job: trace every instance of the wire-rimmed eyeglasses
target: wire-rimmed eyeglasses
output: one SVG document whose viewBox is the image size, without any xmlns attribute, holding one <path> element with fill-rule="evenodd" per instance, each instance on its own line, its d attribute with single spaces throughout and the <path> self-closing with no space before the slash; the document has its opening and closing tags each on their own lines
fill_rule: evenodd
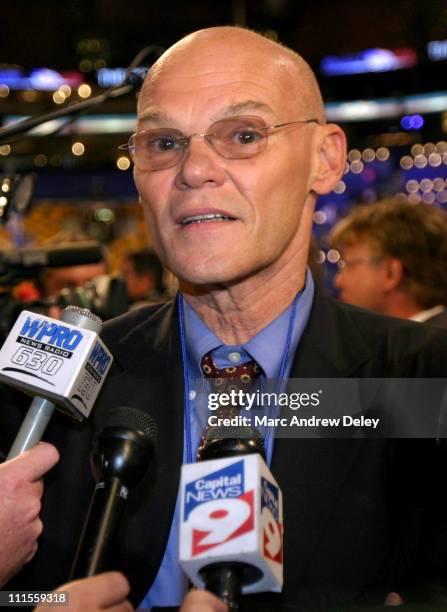
<svg viewBox="0 0 447 612">
<path fill-rule="evenodd" d="M 138 169 L 146 171 L 154 171 L 173 167 L 181 161 L 193 137 L 203 137 L 214 150 L 225 159 L 244 159 L 256 156 L 266 148 L 268 136 L 275 130 L 296 124 L 320 123 L 316 118 L 288 122 L 268 127 L 261 117 L 247 115 L 227 118 L 214 122 L 206 133 L 196 133 L 186 136 L 179 130 L 168 127 L 139 131 L 132 135 L 127 144 L 121 145 L 119 149 L 128 149 L 135 165 Z"/>
</svg>

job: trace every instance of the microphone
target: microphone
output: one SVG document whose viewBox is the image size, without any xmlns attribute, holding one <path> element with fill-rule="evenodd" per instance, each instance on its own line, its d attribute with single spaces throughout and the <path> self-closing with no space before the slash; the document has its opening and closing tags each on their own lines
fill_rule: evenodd
<svg viewBox="0 0 447 612">
<path fill-rule="evenodd" d="M 219 427 L 209 431 L 201 462 L 182 466 L 181 486 L 180 562 L 185 572 L 196 587 L 210 590 L 226 603 L 230 610 L 237 610 L 239 595 L 270 591 L 280 592 L 283 581 L 283 542 L 282 493 L 264 461 L 264 446 L 262 437 L 256 428 L 248 427 L 235 428 Z"/>
<path fill-rule="evenodd" d="M 12 270 L 24 270 L 35 271 L 36 268 L 45 267 L 62 267 L 89 264 L 94 264 L 103 261 L 104 257 L 102 246 L 98 243 L 94 241 L 86 241 L 73 244 L 58 246 L 46 249 L 32 249 L 16 251 L 10 251 L 0 252 L 0 276 Z"/>
<path fill-rule="evenodd" d="M 69 580 L 91 576 L 111 568 L 110 557 L 112 545 L 122 517 L 129 490 L 137 485 L 145 476 L 154 453 L 157 428 L 153 418 L 139 409 L 125 407 L 118 407 L 107 412 L 102 427 L 95 436 L 91 457 L 91 463 L 96 485 L 84 525 Z"/>
<path fill-rule="evenodd" d="M 24 310 L 17 319 L 0 351 L 0 380 L 18 389 L 35 396 L 8 455 L 8 459 L 15 457 L 39 442 L 56 407 L 80 421 L 88 417 L 112 362 L 112 356 L 98 335 L 102 324 L 101 319 L 88 310 L 74 306 L 68 306 L 63 312 L 61 321 Z"/>
</svg>

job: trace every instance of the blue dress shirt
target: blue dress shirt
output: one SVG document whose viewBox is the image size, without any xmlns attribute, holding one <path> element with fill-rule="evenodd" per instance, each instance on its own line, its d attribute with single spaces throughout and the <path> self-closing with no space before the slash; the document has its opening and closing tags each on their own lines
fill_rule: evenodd
<svg viewBox="0 0 447 612">
<path fill-rule="evenodd" d="M 279 377 L 292 311 L 292 304 L 274 320 L 243 345 L 225 345 L 205 324 L 196 312 L 183 299 L 187 366 L 189 393 L 188 403 L 190 427 L 185 429 L 183 462 L 187 463 L 193 461 L 209 414 L 206 405 L 200 401 L 204 378 L 200 366 L 201 358 L 212 350 L 212 357 L 218 368 L 227 367 L 253 359 L 262 367 L 264 379 L 275 379 Z M 179 544 L 180 496 L 178 496 L 165 554 L 153 585 L 138 608 L 150 609 L 154 606 L 177 606 L 181 604 L 188 587 L 188 581 L 178 562 Z M 296 297 L 296 313 L 291 332 L 290 346 L 285 363 L 284 379 L 288 378 L 299 341 L 308 320 L 314 295 L 314 282 L 309 270 L 307 270 L 305 287 Z M 273 451 L 273 435 L 267 437 L 266 452 L 269 465 Z M 188 456 L 188 447 L 192 449 L 193 457 Z M 191 439 L 187 441 L 188 429 Z"/>
</svg>

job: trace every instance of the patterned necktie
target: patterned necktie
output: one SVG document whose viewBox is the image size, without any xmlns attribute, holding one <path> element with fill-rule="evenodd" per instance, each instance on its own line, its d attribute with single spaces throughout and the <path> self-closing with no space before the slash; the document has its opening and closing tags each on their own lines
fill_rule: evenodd
<svg viewBox="0 0 447 612">
<path fill-rule="evenodd" d="M 201 368 L 206 378 L 208 378 L 211 386 L 211 392 L 228 394 L 232 391 L 238 392 L 239 391 L 247 392 L 251 390 L 255 381 L 261 374 L 262 370 L 256 361 L 252 360 L 236 366 L 230 366 L 220 369 L 215 364 L 210 352 L 205 355 L 201 361 Z M 238 415 L 241 406 L 223 405 L 218 407 L 215 413 L 216 417 L 221 418 L 231 418 Z M 209 432 L 216 428 L 207 424 L 202 435 L 197 452 L 197 458 L 199 461 Z"/>
</svg>

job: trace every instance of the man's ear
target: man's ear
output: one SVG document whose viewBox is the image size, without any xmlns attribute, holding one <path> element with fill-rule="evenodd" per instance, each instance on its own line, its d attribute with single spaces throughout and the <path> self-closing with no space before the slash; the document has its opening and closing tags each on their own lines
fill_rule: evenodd
<svg viewBox="0 0 447 612">
<path fill-rule="evenodd" d="M 321 128 L 321 137 L 319 151 L 319 156 L 317 170 L 311 186 L 311 190 L 318 195 L 329 193 L 335 186 L 343 174 L 345 168 L 347 153 L 347 145 L 345 133 L 337 124 L 324 124 Z"/>
<path fill-rule="evenodd" d="M 393 290 L 400 286 L 404 278 L 404 267 L 402 261 L 396 258 L 386 257 L 383 263 L 385 272 L 385 278 L 384 289 L 388 291 Z"/>
</svg>

